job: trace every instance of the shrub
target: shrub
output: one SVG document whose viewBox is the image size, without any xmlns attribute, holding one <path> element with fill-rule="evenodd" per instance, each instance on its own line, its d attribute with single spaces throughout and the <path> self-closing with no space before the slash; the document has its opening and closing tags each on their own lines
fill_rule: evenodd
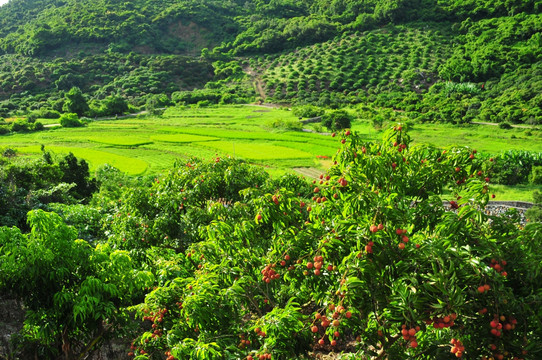
<svg viewBox="0 0 542 360">
<path fill-rule="evenodd" d="M 16 132 L 28 132 L 32 130 L 32 124 L 29 123 L 25 120 L 17 120 L 11 124 L 11 131 Z"/>
<path fill-rule="evenodd" d="M 513 128 L 512 127 L 510 123 L 506 122 L 500 122 L 502 123 L 498 123 L 500 124 L 498 125 L 500 129 L 504 129 L 508 130 Z"/>
<path fill-rule="evenodd" d="M 533 166 L 529 178 L 529 183 L 535 185 L 542 185 L 542 166 Z"/>
<path fill-rule="evenodd" d="M 529 176 L 533 166 L 542 166 L 542 153 L 531 152 L 527 151 L 517 151 L 509 150 L 494 157 L 494 161 L 492 164 L 491 171 L 492 181 L 493 181 L 499 184 L 510 185 L 514 185 L 522 183 L 527 183 L 529 180 Z"/>
<path fill-rule="evenodd" d="M 321 116 L 323 115 L 325 111 L 321 108 L 313 105 L 304 105 L 300 106 L 294 106 L 292 110 L 293 114 L 296 116 L 304 118 L 311 118 Z"/>
<path fill-rule="evenodd" d="M 27 115 L 26 119 L 28 123 L 32 123 L 33 124 L 37 120 L 39 116 L 36 112 L 32 113 L 28 115 Z"/>
<path fill-rule="evenodd" d="M 112 219 L 117 242 L 128 248 L 155 245 L 166 249 L 183 236 L 187 236 L 188 217 L 201 224 L 200 239 L 193 238 L 183 255 L 169 252 L 159 274 L 164 278 L 137 308 L 137 316 L 159 328 L 160 336 L 168 341 L 145 341 L 153 335 L 142 329 L 132 345 L 135 353 L 166 353 L 176 358 L 189 359 L 199 352 L 202 358 L 269 358 L 286 359 L 303 358 L 315 348 L 335 352 L 349 352 L 352 359 L 374 358 L 407 359 L 451 359 L 464 350 L 469 359 L 523 356 L 522 351 L 528 348 L 531 360 L 537 358 L 542 326 L 531 306 L 541 300 L 541 227 L 531 223 L 523 228 L 509 218 L 487 215 L 483 209 L 489 198 L 488 185 L 475 175 L 490 165 L 466 148 L 439 149 L 425 146 L 412 146 L 409 136 L 398 126 L 392 131 L 387 131 L 380 143 L 367 142 L 354 133 L 344 132 L 338 141 L 343 144 L 335 158 L 337 163 L 312 186 L 312 200 L 303 198 L 287 188 L 244 188 L 240 202 L 210 201 L 191 212 L 183 213 L 179 207 L 194 203 L 199 186 L 220 185 L 220 180 L 191 169 L 179 169 L 156 181 L 152 188 L 125 198 L 117 216 Z M 457 194 L 450 203 L 457 212 L 443 206 L 441 197 L 446 193 Z M 139 219 L 140 209 L 144 209 L 147 216 Z M 183 199 L 174 196 L 182 191 Z M 356 346 L 350 346 L 355 335 Z"/>
<path fill-rule="evenodd" d="M 17 151 L 11 148 L 7 148 L 3 150 L 2 155 L 2 156 L 7 158 L 11 158 L 17 155 Z"/>
<path fill-rule="evenodd" d="M 537 222 L 542 223 L 542 207 L 540 206 L 534 206 L 532 207 L 526 211 L 525 216 L 528 220 L 530 222 Z"/>
<path fill-rule="evenodd" d="M 350 128 L 353 117 L 345 110 L 336 110 L 326 113 L 322 118 L 322 124 L 329 129 L 334 130 L 339 130 L 343 129 Z"/>
<path fill-rule="evenodd" d="M 276 120 L 271 120 L 267 122 L 267 125 L 272 128 L 278 129 L 291 130 L 299 131 L 303 129 L 303 125 L 300 121 L 293 119 L 274 119 Z"/>
<path fill-rule="evenodd" d="M 60 123 L 62 127 L 80 127 L 84 125 L 82 123 L 79 119 L 78 115 L 75 113 L 65 113 L 60 116 Z"/>
<path fill-rule="evenodd" d="M 36 131 L 40 131 L 44 129 L 44 127 L 43 123 L 42 123 L 38 121 L 33 124 L 32 130 Z"/>
<path fill-rule="evenodd" d="M 60 118 L 60 114 L 58 111 L 50 109 L 42 108 L 41 110 L 40 108 L 39 115 L 40 117 L 46 119 L 56 119 Z"/>
</svg>

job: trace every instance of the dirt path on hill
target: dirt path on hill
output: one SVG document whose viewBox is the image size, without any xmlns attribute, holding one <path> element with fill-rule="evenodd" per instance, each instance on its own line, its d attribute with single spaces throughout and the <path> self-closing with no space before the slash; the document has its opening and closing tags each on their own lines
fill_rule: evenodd
<svg viewBox="0 0 542 360">
<path fill-rule="evenodd" d="M 254 80 L 255 82 L 255 86 L 257 91 L 262 99 L 263 100 L 265 100 L 266 96 L 265 92 L 263 89 L 261 81 L 259 78 L 255 78 Z"/>
<path fill-rule="evenodd" d="M 249 66 L 244 66 L 243 71 L 249 75 L 251 80 L 251 82 L 255 88 L 256 92 L 258 93 L 262 100 L 263 101 L 265 101 L 266 95 L 264 90 L 263 89 L 262 82 L 258 73 L 255 71 Z"/>
</svg>

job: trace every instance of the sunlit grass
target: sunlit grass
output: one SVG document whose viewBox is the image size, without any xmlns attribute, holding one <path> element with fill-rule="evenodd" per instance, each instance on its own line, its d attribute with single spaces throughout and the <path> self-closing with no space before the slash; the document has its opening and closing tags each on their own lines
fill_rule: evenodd
<svg viewBox="0 0 542 360">
<path fill-rule="evenodd" d="M 542 191 L 542 187 L 539 185 L 520 184 L 515 186 L 499 185 L 494 184 L 490 186 L 490 193 L 495 194 L 495 198 L 491 200 L 508 201 L 520 201 L 533 202 L 533 192 L 536 190 Z"/>
<path fill-rule="evenodd" d="M 287 147 L 262 143 L 250 142 L 216 141 L 212 142 L 208 142 L 204 144 L 205 146 L 220 150 L 222 152 L 234 156 L 246 159 L 260 160 L 283 159 L 313 158 L 313 155 L 307 152 Z"/>
<path fill-rule="evenodd" d="M 123 135 L 119 134 L 115 136 L 92 136 L 88 137 L 88 140 L 94 142 L 108 145 L 119 146 L 138 146 L 148 144 L 153 142 L 148 138 L 127 135 L 121 136 Z"/>
<path fill-rule="evenodd" d="M 151 139 L 157 141 L 176 143 L 180 143 L 199 142 L 217 140 L 220 138 L 214 137 L 204 136 L 187 134 L 183 134 L 179 133 L 180 134 L 164 134 L 151 136 Z"/>
<path fill-rule="evenodd" d="M 140 160 L 103 151 L 86 148 L 50 146 L 46 149 L 55 153 L 60 153 L 67 154 L 71 152 L 78 158 L 84 159 L 88 162 L 91 171 L 95 170 L 99 166 L 107 163 L 130 175 L 138 175 L 144 173 L 148 166 L 147 162 Z M 41 146 L 29 146 L 27 147 L 20 147 L 16 149 L 22 153 L 41 153 Z"/>
<path fill-rule="evenodd" d="M 293 121 L 298 119 L 292 112 L 285 109 L 272 109 L 263 107 L 236 105 L 204 108 L 168 108 L 162 117 L 153 116 L 91 122 L 87 127 L 71 129 L 61 128 L 31 133 L 0 136 L 0 146 L 18 148 L 23 152 L 38 154 L 42 145 L 48 150 L 60 153 L 71 152 L 89 162 L 92 170 L 107 162 L 128 174 L 137 175 L 144 173 L 151 174 L 167 171 L 175 161 L 187 161 L 191 156 L 207 160 L 217 156 L 235 156 L 244 159 L 253 164 L 260 165 L 272 174 L 278 176 L 298 167 L 313 167 L 323 171 L 330 166 L 332 157 L 341 145 L 339 138 L 324 134 L 268 128 L 267 124 L 276 120 Z M 448 124 L 428 124 L 412 124 L 409 133 L 415 143 L 445 147 L 453 145 L 467 145 L 483 153 L 496 154 L 509 149 L 542 151 L 541 132 L 537 130 L 514 129 L 504 130 L 495 126 L 471 125 L 460 127 Z M 530 201 L 534 188 L 529 186 L 506 187 L 493 185 L 492 190 L 496 196 L 496 200 L 519 200 Z M 382 129 L 376 129 L 370 120 L 355 120 L 351 128 L 360 134 L 363 140 L 372 141 L 381 139 L 384 132 L 392 123 L 383 124 Z"/>
</svg>

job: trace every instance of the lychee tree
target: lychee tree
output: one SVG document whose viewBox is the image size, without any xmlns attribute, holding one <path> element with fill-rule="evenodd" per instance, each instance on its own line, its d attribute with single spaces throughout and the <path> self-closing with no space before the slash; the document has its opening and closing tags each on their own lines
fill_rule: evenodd
<svg viewBox="0 0 542 360">
<path fill-rule="evenodd" d="M 537 359 L 542 341 L 541 302 L 542 227 L 538 224 L 521 225 L 514 216 L 487 215 L 484 209 L 489 197 L 488 165 L 473 149 L 456 147 L 443 150 L 414 144 L 400 125 L 386 132 L 381 142 L 368 142 L 346 129 L 338 141 L 341 145 L 331 169 L 313 184 L 313 199 L 304 199 L 286 188 L 266 193 L 254 188 L 243 189 L 238 200 L 227 204 L 210 200 L 202 210 L 209 221 L 198 229 L 201 240 L 190 244 L 187 250 L 170 258 L 166 268 L 190 275 L 164 277 L 143 303 L 135 307 L 142 320 L 153 323 L 149 330 L 135 337 L 131 354 L 142 360 L 164 354 L 168 359 L 205 358 L 289 359 L 306 357 L 317 352 L 343 352 L 356 359 L 412 358 Z M 167 265 L 156 262 L 157 272 Z"/>
</svg>

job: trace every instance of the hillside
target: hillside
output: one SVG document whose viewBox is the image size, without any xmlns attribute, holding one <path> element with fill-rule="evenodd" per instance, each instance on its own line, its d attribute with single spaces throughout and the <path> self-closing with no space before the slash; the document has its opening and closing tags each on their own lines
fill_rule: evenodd
<svg viewBox="0 0 542 360">
<path fill-rule="evenodd" d="M 539 1 L 450 1 L 361 0 L 307 1 L 275 0 L 270 1 L 210 0 L 203 1 L 139 0 L 128 2 L 113 0 L 90 1 L 86 0 L 13 0 L 0 8 L 0 116 L 7 117 L 32 112 L 42 116 L 50 110 L 63 111 L 64 92 L 74 87 L 80 87 L 90 104 L 89 117 L 103 115 L 104 101 L 112 96 L 122 96 L 134 110 L 142 107 L 154 96 L 161 96 L 160 104 L 201 101 L 235 103 L 255 100 L 258 95 L 268 102 L 309 103 L 331 108 L 360 103 L 375 108 L 374 113 L 380 113 L 382 108 L 404 112 L 409 119 L 452 122 L 481 121 L 539 124 L 542 120 L 541 15 Z M 259 86 L 264 94 L 256 93 Z"/>
</svg>

